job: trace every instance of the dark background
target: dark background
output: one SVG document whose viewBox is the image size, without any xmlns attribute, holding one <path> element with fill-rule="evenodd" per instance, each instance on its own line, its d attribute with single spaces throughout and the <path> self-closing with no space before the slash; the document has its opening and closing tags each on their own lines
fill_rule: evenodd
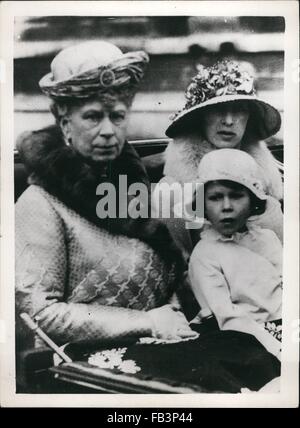
<svg viewBox="0 0 300 428">
<path fill-rule="evenodd" d="M 261 98 L 277 107 L 283 116 L 284 56 L 284 36 L 285 25 L 283 17 L 199 17 L 181 16 L 159 17 L 110 17 L 66 16 L 48 16 L 46 17 L 18 17 L 15 21 L 15 47 L 14 72 L 15 110 L 15 137 L 24 130 L 37 129 L 53 122 L 52 117 L 48 109 L 49 101 L 40 91 L 38 82 L 50 69 L 50 64 L 54 56 L 63 48 L 78 42 L 93 39 L 102 39 L 113 42 L 125 52 L 140 49 L 147 51 L 150 56 L 150 64 L 133 105 L 129 130 L 129 139 L 156 138 L 165 137 L 164 132 L 168 125 L 170 115 L 181 108 L 184 103 L 184 90 L 197 71 L 197 64 L 210 65 L 221 59 L 236 59 L 247 63 L 257 80 L 256 88 Z M 282 130 L 270 139 L 271 144 L 282 144 Z"/>
</svg>

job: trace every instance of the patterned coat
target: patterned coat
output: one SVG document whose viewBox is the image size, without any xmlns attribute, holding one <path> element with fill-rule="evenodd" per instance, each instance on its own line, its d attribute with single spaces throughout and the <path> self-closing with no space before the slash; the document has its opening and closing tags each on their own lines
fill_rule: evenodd
<svg viewBox="0 0 300 428">
<path fill-rule="evenodd" d="M 56 170 L 55 161 L 51 162 L 51 169 L 69 191 L 65 202 L 53 195 L 65 189 L 44 188 L 51 178 L 49 171 L 41 178 L 42 173 L 34 168 L 39 156 L 35 160 L 32 149 L 27 158 L 21 150 L 26 165 L 30 167 L 31 181 L 40 183 L 31 185 L 21 196 L 16 204 L 15 230 L 16 236 L 16 297 L 17 345 L 22 348 L 33 345 L 32 336 L 22 324 L 18 315 L 22 312 L 26 312 L 37 319 L 41 327 L 58 343 L 117 338 L 130 334 L 151 335 L 146 318 L 145 311 L 166 304 L 174 289 L 178 272 L 175 268 L 177 261 L 169 262 L 155 249 L 155 245 L 159 248 L 165 246 L 165 254 L 171 254 L 175 247 L 170 239 L 167 243 L 168 231 L 159 221 L 150 220 L 143 223 L 116 223 L 115 230 L 110 231 L 100 220 L 98 224 L 80 213 L 76 205 L 69 207 L 77 196 L 69 189 L 78 188 L 69 176 L 63 176 L 64 172 Z M 82 206 L 89 206 L 90 201 L 82 197 Z M 82 177 L 82 168 L 78 173 L 78 177 Z M 24 148 L 29 143 L 26 136 Z M 48 162 L 46 156 L 41 162 Z M 35 144 L 34 149 L 40 152 Z M 44 141 L 41 145 L 45 149 Z"/>
</svg>

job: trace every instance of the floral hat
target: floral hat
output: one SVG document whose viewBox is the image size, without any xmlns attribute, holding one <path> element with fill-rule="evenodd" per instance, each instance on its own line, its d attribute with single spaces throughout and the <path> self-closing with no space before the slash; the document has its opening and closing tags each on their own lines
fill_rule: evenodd
<svg viewBox="0 0 300 428">
<path fill-rule="evenodd" d="M 51 72 L 47 74 L 40 80 L 39 84 L 41 89 L 45 94 L 54 99 L 75 98 L 86 98 L 98 93 L 105 92 L 111 89 L 120 89 L 128 87 L 134 91 L 144 74 L 146 66 L 149 61 L 148 55 L 142 51 L 130 52 L 125 54 L 116 46 L 108 42 L 97 40 L 99 41 L 90 41 L 71 46 L 58 53 L 51 63 Z"/>
<path fill-rule="evenodd" d="M 199 120 L 201 113 L 201 109 L 215 104 L 240 100 L 245 100 L 252 103 L 261 119 L 261 125 L 259 130 L 259 137 L 264 139 L 273 135 L 280 129 L 281 123 L 281 118 L 279 112 L 271 105 L 257 98 L 254 86 L 254 78 L 245 70 L 241 66 L 238 62 L 232 61 L 221 61 L 210 67 L 201 66 L 197 74 L 192 80 L 185 93 L 186 103 L 183 109 L 175 114 L 171 123 L 165 132 L 168 137 L 174 137 L 184 130 L 191 124 L 191 119 Z"/>
</svg>

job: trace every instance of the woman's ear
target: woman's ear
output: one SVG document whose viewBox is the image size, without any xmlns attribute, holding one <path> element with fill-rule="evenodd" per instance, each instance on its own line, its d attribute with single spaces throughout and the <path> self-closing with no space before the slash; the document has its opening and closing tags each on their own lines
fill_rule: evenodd
<svg viewBox="0 0 300 428">
<path fill-rule="evenodd" d="M 60 118 L 60 122 L 59 122 L 64 138 L 66 142 L 69 142 L 71 138 L 71 131 L 70 124 L 70 120 L 68 115 L 64 115 L 64 116 Z"/>
</svg>

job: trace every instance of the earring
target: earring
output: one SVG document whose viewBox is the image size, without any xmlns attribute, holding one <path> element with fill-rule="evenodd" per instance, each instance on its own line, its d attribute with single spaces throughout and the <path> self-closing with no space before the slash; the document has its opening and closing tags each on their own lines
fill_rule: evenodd
<svg viewBox="0 0 300 428">
<path fill-rule="evenodd" d="M 65 142 L 66 146 L 71 146 L 72 145 L 72 141 L 71 137 L 67 137 L 69 138 L 65 139 Z"/>
</svg>

